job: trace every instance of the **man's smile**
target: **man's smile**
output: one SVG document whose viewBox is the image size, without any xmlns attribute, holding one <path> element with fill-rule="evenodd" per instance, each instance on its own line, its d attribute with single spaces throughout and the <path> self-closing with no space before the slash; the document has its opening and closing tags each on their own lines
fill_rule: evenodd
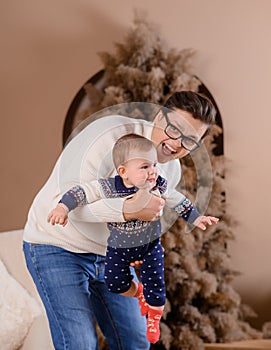
<svg viewBox="0 0 271 350">
<path fill-rule="evenodd" d="M 171 155 L 178 152 L 176 151 L 178 150 L 176 150 L 171 146 L 165 142 L 163 142 L 162 145 L 163 152 L 167 155 Z"/>
</svg>

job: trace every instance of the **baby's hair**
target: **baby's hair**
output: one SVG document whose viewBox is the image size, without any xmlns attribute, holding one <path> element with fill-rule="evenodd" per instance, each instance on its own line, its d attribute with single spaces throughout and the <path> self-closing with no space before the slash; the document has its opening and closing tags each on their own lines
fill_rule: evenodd
<svg viewBox="0 0 271 350">
<path fill-rule="evenodd" d="M 112 151 L 113 161 L 116 169 L 121 165 L 128 161 L 129 160 L 131 151 L 146 152 L 150 151 L 152 148 L 155 149 L 155 147 L 153 143 L 148 139 L 142 136 L 134 134 L 127 134 L 118 139 L 115 144 Z"/>
</svg>

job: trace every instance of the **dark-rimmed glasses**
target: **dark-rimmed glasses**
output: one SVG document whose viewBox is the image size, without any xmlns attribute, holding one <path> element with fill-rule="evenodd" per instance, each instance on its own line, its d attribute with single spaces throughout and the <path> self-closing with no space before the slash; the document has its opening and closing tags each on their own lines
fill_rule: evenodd
<svg viewBox="0 0 271 350">
<path fill-rule="evenodd" d="M 195 150 L 201 146 L 201 141 L 198 142 L 191 138 L 183 134 L 181 130 L 176 127 L 175 125 L 170 122 L 167 114 L 171 112 L 172 111 L 167 112 L 163 110 L 162 111 L 162 112 L 166 120 L 167 125 L 166 126 L 164 130 L 165 134 L 170 138 L 174 140 L 181 139 L 181 143 L 182 147 L 191 152 Z"/>
</svg>

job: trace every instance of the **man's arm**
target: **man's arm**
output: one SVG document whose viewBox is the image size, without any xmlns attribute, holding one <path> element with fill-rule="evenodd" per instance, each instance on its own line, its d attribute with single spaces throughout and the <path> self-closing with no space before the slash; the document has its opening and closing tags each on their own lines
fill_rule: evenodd
<svg viewBox="0 0 271 350">
<path fill-rule="evenodd" d="M 92 203 L 88 204 L 84 206 L 76 208 L 74 211 L 70 212 L 69 216 L 71 220 L 81 222 L 99 223 L 104 222 L 121 222 L 125 221 L 123 214 L 123 205 L 126 198 L 104 198 Z"/>
<path fill-rule="evenodd" d="M 82 207 L 79 207 L 69 214 L 70 218 L 75 221 L 90 222 L 123 222 L 129 220 L 136 219 L 144 221 L 149 221 L 156 220 L 165 202 L 164 199 L 151 194 L 147 191 L 143 191 L 139 190 L 133 197 L 125 198 L 103 198 L 93 203 L 88 204 Z"/>
</svg>

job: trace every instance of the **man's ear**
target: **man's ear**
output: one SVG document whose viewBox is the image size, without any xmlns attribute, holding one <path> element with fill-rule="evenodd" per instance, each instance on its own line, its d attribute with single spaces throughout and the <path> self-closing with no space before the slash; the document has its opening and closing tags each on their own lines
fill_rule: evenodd
<svg viewBox="0 0 271 350">
<path fill-rule="evenodd" d="M 126 176 L 126 170 L 125 166 L 121 165 L 117 168 L 117 170 L 118 174 L 123 178 L 127 177 Z"/>
</svg>

